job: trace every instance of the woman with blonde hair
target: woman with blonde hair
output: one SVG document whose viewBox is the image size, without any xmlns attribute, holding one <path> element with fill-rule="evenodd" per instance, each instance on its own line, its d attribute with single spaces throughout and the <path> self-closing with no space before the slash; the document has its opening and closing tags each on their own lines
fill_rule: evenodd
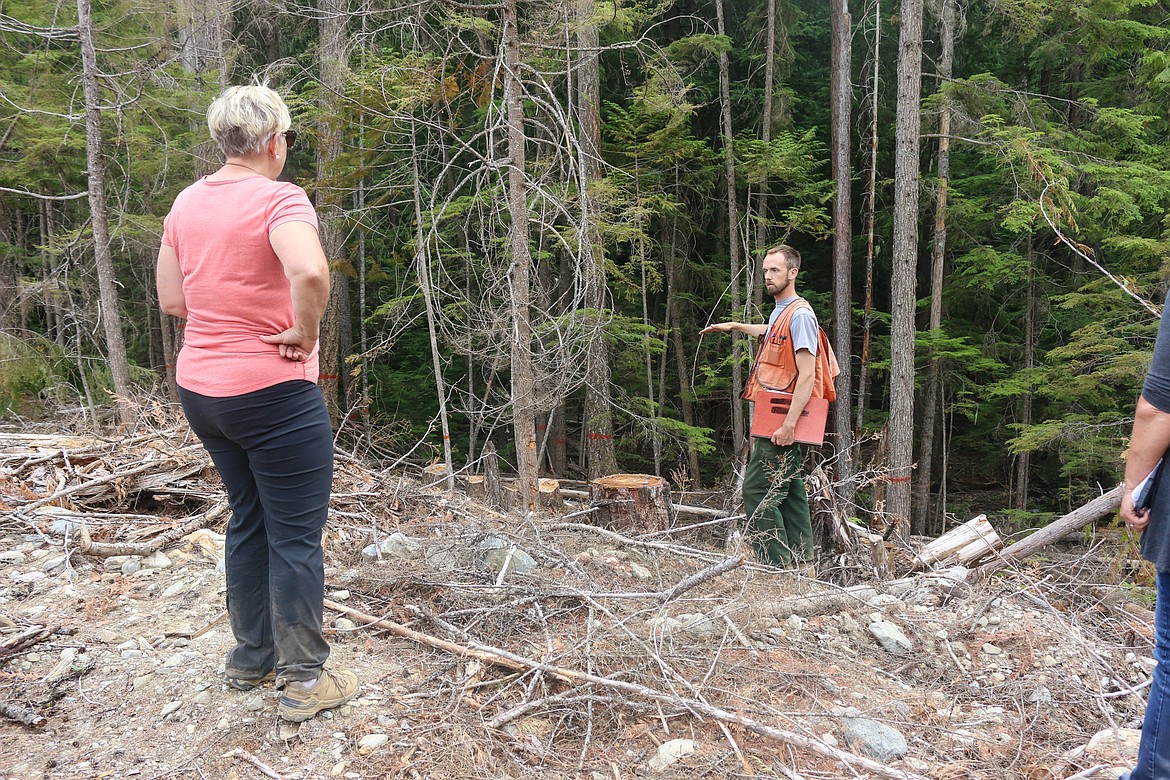
<svg viewBox="0 0 1170 780">
<path fill-rule="evenodd" d="M 329 297 L 329 270 L 317 233 L 317 217 L 303 189 L 278 180 L 296 136 L 287 106 L 276 92 L 264 85 L 230 87 L 212 103 L 207 114 L 210 134 L 226 158 L 222 168 L 181 191 L 166 219 L 155 275 L 161 310 L 186 320 L 185 339 L 177 361 L 177 380 L 183 411 L 221 474 L 233 513 L 226 535 L 227 608 L 236 644 L 227 654 L 225 680 L 230 687 L 247 691 L 272 680 L 283 686 L 278 709 L 282 718 L 299 722 L 351 699 L 361 686 L 355 673 L 324 668 L 330 649 L 323 635 L 324 564 L 321 541 L 331 487 L 333 463 L 331 426 L 317 382 L 319 325 Z"/>
</svg>

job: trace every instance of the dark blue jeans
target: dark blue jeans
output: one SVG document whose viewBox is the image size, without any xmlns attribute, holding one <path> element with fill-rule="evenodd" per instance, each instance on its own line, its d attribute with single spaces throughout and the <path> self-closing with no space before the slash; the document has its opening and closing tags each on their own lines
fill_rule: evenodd
<svg viewBox="0 0 1170 780">
<path fill-rule="evenodd" d="M 298 379 L 239 396 L 220 398 L 204 396 L 180 388 L 179 396 L 191 428 L 200 439 L 223 479 L 233 514 L 226 531 L 226 578 L 229 619 L 237 644 L 227 655 L 227 676 L 255 681 L 274 669 L 287 680 L 306 680 L 317 677 L 330 652 L 323 635 L 324 563 L 321 542 L 331 488 L 333 467 L 332 430 L 320 390 L 315 384 Z"/>
<path fill-rule="evenodd" d="M 1129 780 L 1165 780 L 1170 777 L 1170 715 L 1170 573 L 1159 572 L 1157 576 L 1157 598 L 1155 616 L 1155 640 L 1154 657 L 1157 662 L 1154 672 L 1146 708 L 1136 766 L 1128 775 Z M 1122 780 L 1128 776 L 1122 774 Z"/>
</svg>

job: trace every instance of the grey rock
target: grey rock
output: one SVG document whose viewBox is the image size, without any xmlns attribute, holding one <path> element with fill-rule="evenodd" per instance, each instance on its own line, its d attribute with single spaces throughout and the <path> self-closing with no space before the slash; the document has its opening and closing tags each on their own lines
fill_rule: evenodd
<svg viewBox="0 0 1170 780">
<path fill-rule="evenodd" d="M 128 576 L 136 573 L 142 569 L 142 558 L 137 556 L 130 556 L 122 564 L 120 568 L 122 574 Z"/>
<path fill-rule="evenodd" d="M 164 706 L 161 712 L 161 717 L 165 718 L 169 715 L 180 709 L 183 705 L 182 701 L 177 700 L 170 702 Z"/>
<path fill-rule="evenodd" d="M 160 551 L 156 551 L 149 556 L 142 560 L 142 567 L 149 569 L 165 569 L 172 566 L 172 562 L 166 554 Z"/>
<path fill-rule="evenodd" d="M 864 717 L 843 717 L 845 744 L 855 752 L 883 762 L 887 762 L 904 758 L 908 752 L 908 745 L 904 735 L 892 727 Z"/>
<path fill-rule="evenodd" d="M 80 531 L 81 524 L 75 520 L 67 518 L 58 518 L 49 523 L 49 533 L 56 536 L 72 536 Z"/>
<path fill-rule="evenodd" d="M 632 562 L 629 564 L 631 572 L 637 580 L 648 580 L 653 578 L 653 573 L 646 567 L 637 563 Z"/>
<path fill-rule="evenodd" d="M 886 652 L 897 655 L 902 655 L 911 651 L 913 647 L 911 642 L 897 625 L 886 621 L 873 622 L 869 627 L 870 632 Z"/>
<path fill-rule="evenodd" d="M 682 625 L 682 630 L 694 636 L 706 638 L 711 638 L 722 636 L 724 628 L 720 621 L 700 613 L 690 613 L 677 616 Z"/>
<path fill-rule="evenodd" d="M 192 586 L 184 580 L 180 580 L 167 587 L 161 594 L 161 598 L 168 599 L 182 593 L 192 591 Z"/>
<path fill-rule="evenodd" d="M 360 740 L 358 744 L 359 752 L 367 753 L 383 746 L 388 743 L 389 739 L 388 734 L 376 733 L 364 735 Z"/>
<path fill-rule="evenodd" d="M 1051 704 L 1053 701 L 1052 693 L 1047 687 L 1039 686 L 1029 695 L 1028 700 L 1031 703 L 1043 705 Z"/>
<path fill-rule="evenodd" d="M 646 621 L 646 627 L 653 632 L 663 635 L 670 635 L 684 626 L 681 621 L 669 616 L 656 616 Z"/>
<path fill-rule="evenodd" d="M 193 703 L 203 706 L 207 706 L 211 704 L 213 700 L 212 694 L 209 691 L 205 690 L 197 694 L 193 699 Z"/>
<path fill-rule="evenodd" d="M 6 551 L 4 552 L 0 552 L 0 564 L 5 565 L 19 565 L 25 563 L 27 559 L 23 552 L 15 551 Z"/>
<path fill-rule="evenodd" d="M 354 630 L 358 625 L 351 619 L 343 617 L 338 617 L 334 622 L 335 628 L 339 630 L 350 631 Z"/>
<path fill-rule="evenodd" d="M 279 732 L 279 738 L 284 741 L 288 741 L 299 736 L 300 728 L 301 724 L 281 721 Z"/>
<path fill-rule="evenodd" d="M 362 552 L 363 559 L 370 562 L 375 561 L 380 557 L 387 557 L 403 559 L 416 559 L 421 548 L 420 542 L 407 536 L 400 532 L 395 532 L 378 544 L 367 545 Z"/>
<path fill-rule="evenodd" d="M 538 564 L 526 551 L 518 547 L 490 549 L 485 556 L 485 565 L 498 574 L 502 572 L 506 575 L 515 574 L 527 574 L 535 570 Z"/>
<path fill-rule="evenodd" d="M 649 760 L 646 765 L 649 770 L 656 773 L 661 772 L 697 750 L 697 743 L 689 739 L 674 739 L 660 745 L 654 757 Z"/>
</svg>

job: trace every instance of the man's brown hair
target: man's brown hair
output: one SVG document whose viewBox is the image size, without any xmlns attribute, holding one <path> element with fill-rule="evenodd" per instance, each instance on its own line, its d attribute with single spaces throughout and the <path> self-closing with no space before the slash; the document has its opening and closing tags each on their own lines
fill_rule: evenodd
<svg viewBox="0 0 1170 780">
<path fill-rule="evenodd" d="M 795 268 L 799 270 L 801 266 L 801 257 L 799 252 L 794 248 L 785 244 L 781 244 L 773 247 L 767 250 L 764 257 L 774 254 L 780 254 L 788 269 Z"/>
</svg>

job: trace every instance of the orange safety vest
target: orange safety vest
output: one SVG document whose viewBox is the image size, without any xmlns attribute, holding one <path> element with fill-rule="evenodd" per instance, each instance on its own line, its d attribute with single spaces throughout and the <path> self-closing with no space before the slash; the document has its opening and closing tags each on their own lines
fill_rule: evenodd
<svg viewBox="0 0 1170 780">
<path fill-rule="evenodd" d="M 791 340 L 790 325 L 792 317 L 798 309 L 813 309 L 805 299 L 798 297 L 794 302 L 788 305 L 777 320 L 764 335 L 760 336 L 753 367 L 742 396 L 745 400 L 754 401 L 759 390 L 764 389 L 792 392 L 798 376 L 795 351 Z M 811 397 L 824 398 L 831 403 L 836 397 L 834 379 L 841 371 L 825 332 L 818 326 L 818 345 L 815 357 L 815 376 Z"/>
</svg>

